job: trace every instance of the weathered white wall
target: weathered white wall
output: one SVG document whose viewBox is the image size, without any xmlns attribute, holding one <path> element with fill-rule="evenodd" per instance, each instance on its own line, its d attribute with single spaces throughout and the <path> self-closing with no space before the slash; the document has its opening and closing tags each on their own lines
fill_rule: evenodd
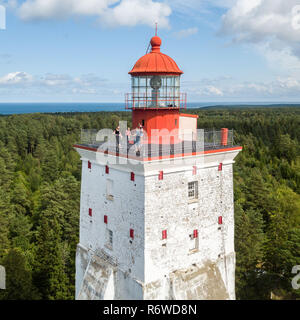
<svg viewBox="0 0 300 320">
<path fill-rule="evenodd" d="M 96 164 L 94 152 L 81 152 L 83 162 L 80 217 L 80 242 L 76 260 L 76 293 L 80 291 L 87 264 L 94 252 L 100 249 L 113 258 L 114 265 L 106 285 L 99 284 L 95 276 L 90 278 L 91 287 L 106 287 L 105 292 L 95 297 L 119 299 L 188 299 L 235 298 L 234 278 L 235 268 L 234 237 L 233 187 L 232 164 L 237 151 L 206 155 L 201 163 L 204 167 L 198 169 L 195 176 L 192 172 L 192 165 L 196 164 L 195 157 L 190 157 L 186 163 L 176 163 L 170 164 L 164 161 L 156 161 L 144 163 L 139 166 L 127 165 L 110 165 L 109 175 L 105 174 L 105 164 Z M 198 181 L 198 202 L 188 203 L 188 182 Z M 199 248 L 197 252 L 190 252 L 190 234 L 198 228 Z M 105 245 L 105 228 L 112 230 L 114 234 L 113 250 L 106 249 Z M 113 201 L 106 199 L 106 179 L 114 180 Z M 207 289 L 205 293 L 202 288 L 210 288 L 215 285 L 221 289 L 217 292 Z M 164 180 L 158 180 L 158 170 L 164 170 Z M 134 239 L 131 244 L 129 233 L 130 228 L 134 229 Z M 136 170 L 135 181 L 130 181 L 130 172 Z M 223 224 L 219 231 L 218 216 L 223 216 Z M 162 230 L 167 230 L 167 240 L 162 240 Z M 223 171 L 218 171 L 217 165 L 223 161 Z M 89 217 L 88 208 L 93 208 L 93 217 Z M 88 169 L 87 160 L 92 161 L 92 170 Z M 104 215 L 108 215 L 108 226 L 104 222 Z M 182 274 L 186 275 L 188 280 L 182 283 Z M 103 263 L 98 262 L 101 270 Z M 103 274 L 108 274 L 104 267 Z M 92 267 L 91 274 L 95 273 Z"/>
<path fill-rule="evenodd" d="M 143 299 L 143 290 L 142 283 L 136 279 L 133 278 L 130 273 L 120 270 L 119 266 L 104 258 L 101 252 L 88 249 L 79 244 L 77 248 L 76 267 L 76 300 L 138 300 Z"/>
<path fill-rule="evenodd" d="M 170 273 L 179 269 L 186 269 L 193 264 L 201 266 L 208 262 L 215 263 L 224 257 L 224 247 L 226 255 L 234 252 L 234 234 L 232 164 L 223 165 L 223 170 L 219 172 L 217 167 L 204 168 L 198 171 L 196 175 L 192 175 L 192 170 L 165 174 L 164 179 L 160 181 L 156 175 L 146 177 L 145 186 L 145 282 L 149 283 L 169 276 Z M 189 204 L 188 195 L 188 182 L 198 181 L 199 200 Z M 189 249 L 191 240 L 189 236 L 196 229 L 198 230 L 199 248 L 197 252 L 190 253 Z M 234 267 L 231 263 L 227 263 L 227 272 L 220 270 L 225 283 L 234 283 L 234 279 L 229 271 Z M 218 217 L 223 215 L 223 224 L 219 231 Z M 161 240 L 163 230 L 167 230 L 167 241 Z"/>
<path fill-rule="evenodd" d="M 75 298 L 77 299 L 79 293 L 82 287 L 84 277 L 88 263 L 91 257 L 91 255 L 87 248 L 83 247 L 80 243 L 77 246 L 76 255 L 76 259 L 75 263 L 76 269 L 76 273 L 75 278 L 76 276 L 75 285 Z"/>
<path fill-rule="evenodd" d="M 88 169 L 87 159 L 82 161 L 82 181 L 81 194 L 80 217 L 80 244 L 87 248 L 94 250 L 101 248 L 108 254 L 116 259 L 119 266 L 124 272 L 128 271 L 133 277 L 142 281 L 144 280 L 144 185 L 144 177 L 135 174 L 135 181 L 130 181 L 130 172 L 117 170 L 110 166 L 109 170 L 109 174 L 105 174 L 105 166 L 92 162 L 92 169 Z M 113 233 L 113 249 L 111 250 L 105 247 L 105 232 L 106 228 L 110 229 Z M 106 198 L 106 180 L 109 179 L 113 181 L 113 201 Z M 129 229 L 134 229 L 134 240 L 130 239 Z M 108 224 L 104 224 L 104 215 L 108 215 Z M 89 208 L 92 208 L 92 217 L 89 216 Z"/>
</svg>

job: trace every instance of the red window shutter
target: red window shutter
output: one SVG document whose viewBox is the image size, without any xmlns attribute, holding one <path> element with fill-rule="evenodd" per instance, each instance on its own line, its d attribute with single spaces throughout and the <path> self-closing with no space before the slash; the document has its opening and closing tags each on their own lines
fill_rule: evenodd
<svg viewBox="0 0 300 320">
<path fill-rule="evenodd" d="M 162 239 L 167 239 L 167 230 L 163 230 L 162 233 Z"/>
<path fill-rule="evenodd" d="M 89 216 L 92 216 L 92 210 L 93 209 L 89 208 Z"/>
<path fill-rule="evenodd" d="M 194 230 L 193 232 L 193 236 L 194 238 L 198 238 L 198 230 Z"/>
<path fill-rule="evenodd" d="M 130 238 L 134 239 L 134 230 L 132 229 L 130 229 Z"/>
<path fill-rule="evenodd" d="M 197 173 L 197 166 L 193 166 L 193 175 L 196 175 Z"/>
<path fill-rule="evenodd" d="M 221 162 L 218 167 L 218 171 L 222 171 L 223 165 Z"/>
<path fill-rule="evenodd" d="M 131 181 L 135 181 L 135 176 L 134 172 L 131 172 Z"/>
<path fill-rule="evenodd" d="M 163 171 L 160 171 L 159 174 L 159 180 L 163 180 Z"/>
<path fill-rule="evenodd" d="M 108 223 L 108 219 L 107 215 L 104 215 L 104 223 L 107 224 Z"/>
<path fill-rule="evenodd" d="M 108 174 L 109 174 L 109 167 L 106 165 L 105 169 L 105 173 Z"/>
<path fill-rule="evenodd" d="M 223 224 L 223 221 L 222 216 L 219 216 L 218 219 L 218 223 L 219 225 Z"/>
<path fill-rule="evenodd" d="M 88 169 L 91 169 L 91 163 L 92 162 L 88 161 Z"/>
</svg>

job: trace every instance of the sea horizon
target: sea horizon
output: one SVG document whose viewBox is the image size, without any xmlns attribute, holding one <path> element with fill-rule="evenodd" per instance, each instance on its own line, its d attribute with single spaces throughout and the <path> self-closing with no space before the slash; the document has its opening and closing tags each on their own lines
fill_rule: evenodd
<svg viewBox="0 0 300 320">
<path fill-rule="evenodd" d="M 125 107 L 125 103 L 115 102 L 70 102 L 53 102 L 49 103 L 45 102 L 2 102 L 0 105 L 0 115 L 24 114 L 41 113 L 62 113 L 95 112 L 99 112 L 103 111 L 108 112 L 117 112 L 128 111 Z M 295 106 L 300 105 L 300 102 L 278 102 L 273 101 L 263 102 L 252 102 L 242 101 L 240 102 L 193 102 L 187 103 L 187 109 L 193 109 L 209 107 L 242 106 L 276 106 L 276 105 L 280 106 L 284 105 L 289 106 Z"/>
</svg>

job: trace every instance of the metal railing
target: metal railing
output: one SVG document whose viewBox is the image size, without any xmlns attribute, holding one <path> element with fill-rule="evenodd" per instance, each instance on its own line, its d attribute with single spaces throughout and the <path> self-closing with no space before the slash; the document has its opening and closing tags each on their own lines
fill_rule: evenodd
<svg viewBox="0 0 300 320">
<path fill-rule="evenodd" d="M 107 254 L 103 249 L 99 248 L 95 250 L 95 255 L 99 257 L 110 264 L 114 266 L 117 266 L 118 264 L 117 258 Z"/>
<path fill-rule="evenodd" d="M 175 108 L 186 109 L 187 101 L 187 93 L 179 93 L 179 95 L 171 96 L 172 95 L 166 96 L 162 96 L 158 95 L 153 97 L 153 95 L 147 97 L 146 94 L 141 94 L 127 93 L 125 96 L 125 109 L 144 108 Z"/>
<path fill-rule="evenodd" d="M 82 129 L 81 132 L 81 142 L 82 144 L 93 145 L 98 143 L 102 141 L 97 141 L 97 135 L 99 131 L 100 130 L 94 129 Z"/>
<path fill-rule="evenodd" d="M 127 139 L 123 133 L 123 138 L 119 138 L 119 146 L 116 142 L 116 137 L 112 135 L 106 139 L 97 140 L 97 130 L 82 130 L 81 135 L 81 144 L 86 145 L 104 153 L 116 154 L 125 156 L 144 157 L 156 157 L 183 154 L 191 154 L 207 150 L 212 150 L 228 148 L 232 147 L 234 144 L 234 137 L 233 130 L 228 130 L 227 142 L 225 145 L 222 141 L 222 131 L 213 130 L 211 131 L 206 131 L 200 130 L 195 134 L 191 135 L 192 139 L 182 140 L 175 143 L 171 143 L 172 140 L 170 136 L 170 143 L 163 142 L 165 144 L 153 143 L 153 140 L 142 139 L 140 143 L 135 143 L 135 141 L 129 141 L 127 145 Z"/>
<path fill-rule="evenodd" d="M 222 146 L 222 131 L 212 130 L 210 131 L 204 131 L 204 144 L 205 146 L 214 148 Z M 229 146 L 233 146 L 234 144 L 234 137 L 233 130 L 228 130 L 227 144 L 225 145 Z"/>
</svg>

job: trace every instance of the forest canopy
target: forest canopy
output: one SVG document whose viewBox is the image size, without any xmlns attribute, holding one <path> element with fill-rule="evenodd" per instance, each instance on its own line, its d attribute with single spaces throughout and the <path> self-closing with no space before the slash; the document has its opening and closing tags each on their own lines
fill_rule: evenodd
<svg viewBox="0 0 300 320">
<path fill-rule="evenodd" d="M 127 112 L 98 112 L 94 113 L 38 114 L 0 116 L 0 264 L 5 266 L 7 274 L 7 290 L 0 290 L 0 299 L 74 299 L 75 289 L 75 254 L 78 241 L 81 165 L 79 156 L 72 146 L 80 141 L 81 129 L 90 129 L 115 128 L 120 120 L 127 121 L 131 126 L 131 115 Z M 234 130 L 235 144 L 243 146 L 243 150 L 236 159 L 234 167 L 235 223 L 235 245 L 237 261 L 236 274 L 236 289 L 237 299 L 300 299 L 300 291 L 292 288 L 291 281 L 294 276 L 291 272 L 293 267 L 300 264 L 300 108 L 235 108 L 196 109 L 187 111 L 199 115 L 198 128 L 211 129 L 229 128 Z"/>
</svg>

